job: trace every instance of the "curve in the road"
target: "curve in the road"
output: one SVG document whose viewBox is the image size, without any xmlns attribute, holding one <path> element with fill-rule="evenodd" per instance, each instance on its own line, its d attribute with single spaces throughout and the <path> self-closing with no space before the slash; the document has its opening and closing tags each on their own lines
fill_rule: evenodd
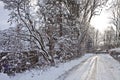
<svg viewBox="0 0 120 80">
<path fill-rule="evenodd" d="M 85 60 L 81 63 L 78 65 L 77 65 L 65 73 L 59 77 L 58 78 L 57 80 L 120 80 L 120 75 L 119 77 L 120 73 L 120 70 L 118 69 L 120 66 L 120 64 L 115 61 L 110 55 L 106 54 L 105 55 L 103 54 L 99 54 L 97 55 L 96 55 L 87 59 L 88 60 Z"/>
</svg>

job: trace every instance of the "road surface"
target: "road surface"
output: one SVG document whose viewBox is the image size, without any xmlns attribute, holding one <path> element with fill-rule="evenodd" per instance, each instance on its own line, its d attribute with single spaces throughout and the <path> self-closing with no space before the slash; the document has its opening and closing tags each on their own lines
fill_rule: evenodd
<svg viewBox="0 0 120 80">
<path fill-rule="evenodd" d="M 67 71 L 56 79 L 59 80 L 120 80 L 120 63 L 112 58 L 110 55 L 106 54 L 99 54 L 95 55 L 82 62 L 78 65 L 73 67 L 73 68 L 68 71 Z"/>
</svg>

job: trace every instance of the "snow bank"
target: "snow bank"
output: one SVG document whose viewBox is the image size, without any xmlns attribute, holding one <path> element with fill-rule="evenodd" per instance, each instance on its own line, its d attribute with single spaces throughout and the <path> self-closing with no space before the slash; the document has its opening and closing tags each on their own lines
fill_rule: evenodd
<svg viewBox="0 0 120 80">
<path fill-rule="evenodd" d="M 9 78 L 11 77 L 7 76 L 7 74 L 1 73 L 0 73 L 0 80 L 11 80 Z"/>
<path fill-rule="evenodd" d="M 108 51 L 113 51 L 120 52 L 120 48 L 113 48 L 115 49 L 111 49 Z"/>
<path fill-rule="evenodd" d="M 86 55 L 78 59 L 74 60 L 64 63 L 62 63 L 55 67 L 51 67 L 48 69 L 44 71 L 42 70 L 36 69 L 29 71 L 27 71 L 23 73 L 16 74 L 16 76 L 12 77 L 10 77 L 5 74 L 1 73 L 0 75 L 0 79 L 3 80 L 55 80 L 61 75 L 67 71 L 69 70 L 76 65 L 80 64 L 81 62 L 87 59 L 92 56 L 94 55 L 92 54 L 86 54 Z"/>
</svg>

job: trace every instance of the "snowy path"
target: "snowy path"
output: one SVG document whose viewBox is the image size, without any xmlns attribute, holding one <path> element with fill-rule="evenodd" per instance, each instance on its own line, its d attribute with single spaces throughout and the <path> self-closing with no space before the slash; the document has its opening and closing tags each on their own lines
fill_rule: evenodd
<svg viewBox="0 0 120 80">
<path fill-rule="evenodd" d="M 81 58 L 69 61 L 65 63 L 60 63 L 62 64 L 57 65 L 57 67 L 51 67 L 44 71 L 43 70 L 35 69 L 28 71 L 27 71 L 23 73 L 16 74 L 15 76 L 10 77 L 3 73 L 0 73 L 0 80 L 120 80 L 120 63 L 113 59 L 110 55 L 106 54 L 97 54 L 99 55 L 91 54 L 87 54 L 81 57 Z"/>
<path fill-rule="evenodd" d="M 64 75 L 59 76 L 57 80 L 120 80 L 120 63 L 115 60 L 110 56 L 107 54 L 100 54 L 96 55 L 92 57 L 91 57 L 85 61 L 81 63 L 75 67 L 74 67 L 70 70 L 63 74 Z"/>
</svg>

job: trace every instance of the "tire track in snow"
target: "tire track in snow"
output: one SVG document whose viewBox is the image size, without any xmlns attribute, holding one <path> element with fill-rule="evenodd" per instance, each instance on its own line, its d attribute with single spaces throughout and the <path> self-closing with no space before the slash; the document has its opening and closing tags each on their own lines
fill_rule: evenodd
<svg viewBox="0 0 120 80">
<path fill-rule="evenodd" d="M 68 71 L 67 71 L 56 79 L 57 80 L 64 80 L 67 76 L 71 74 L 75 71 L 81 66 L 84 64 L 85 64 L 85 62 L 90 60 L 91 58 L 87 59 L 86 59 L 79 64 L 75 66 L 71 69 Z"/>
<path fill-rule="evenodd" d="M 92 64 L 91 69 L 88 74 L 89 75 L 87 79 L 85 80 L 96 80 L 97 67 L 97 56 L 96 59 L 94 61 L 93 66 Z"/>
<path fill-rule="evenodd" d="M 90 68 L 86 70 L 83 75 L 82 75 L 80 80 L 96 80 L 96 72 L 97 68 L 96 70 L 97 65 L 96 67 L 97 63 L 97 56 L 93 56 L 95 57 L 91 60 L 91 62 L 90 66 L 87 67 Z"/>
<path fill-rule="evenodd" d="M 111 65 L 109 65 L 104 57 L 100 57 L 100 58 L 102 65 L 100 65 L 104 67 L 103 68 L 102 70 L 104 70 L 104 75 L 105 73 L 108 74 L 104 77 L 109 78 L 106 80 L 117 80 L 114 75 L 114 73 L 109 69 L 111 69 Z M 102 79 L 97 79 L 100 80 L 104 80 Z M 101 74 L 103 74 L 102 72 Z M 108 54 L 108 56 L 109 56 L 109 55 Z"/>
<path fill-rule="evenodd" d="M 110 55 L 100 54 L 89 58 L 82 63 L 81 63 L 78 65 L 74 67 L 70 70 L 65 73 L 58 78 L 57 80 L 120 80 L 120 75 L 119 77 L 120 71 L 117 69 L 119 68 L 119 64 L 116 62 L 115 61 Z"/>
<path fill-rule="evenodd" d="M 87 76 L 91 74 L 92 75 L 91 71 L 92 72 L 96 70 L 93 70 L 95 65 L 96 65 L 97 57 L 96 56 L 91 57 L 88 59 L 84 61 L 78 65 L 72 68 L 71 70 L 68 71 L 59 77 L 59 76 L 57 80 L 88 80 L 89 77 L 91 76 Z M 79 79 L 75 79 L 75 78 L 79 78 Z M 70 77 L 73 76 L 73 77 Z M 82 75 L 82 76 L 81 75 Z M 81 77 L 80 76 L 81 76 Z"/>
</svg>

